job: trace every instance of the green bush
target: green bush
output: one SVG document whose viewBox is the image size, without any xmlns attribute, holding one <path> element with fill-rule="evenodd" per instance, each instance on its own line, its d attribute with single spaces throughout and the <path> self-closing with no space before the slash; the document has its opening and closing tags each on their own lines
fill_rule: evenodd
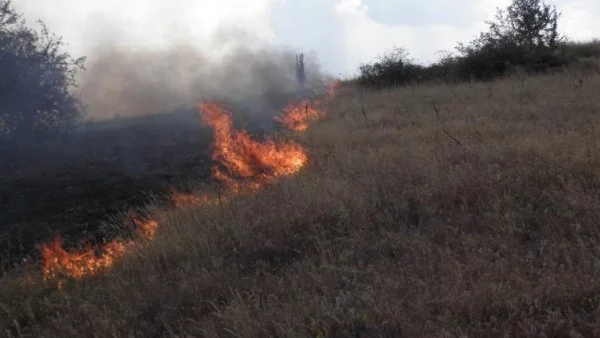
<svg viewBox="0 0 600 338">
<path fill-rule="evenodd" d="M 69 132 L 82 119 L 84 110 L 81 101 L 70 91 L 75 85 L 76 72 L 83 68 L 84 58 L 72 59 L 68 53 L 62 51 L 63 44 L 60 38 L 50 33 L 44 24 L 40 21 L 40 30 L 35 30 L 26 26 L 25 22 L 13 7 L 11 0 L 0 0 L 0 75 L 0 140 L 15 140 L 27 142 L 44 140 L 57 137 Z"/>
<path fill-rule="evenodd" d="M 516 72 L 535 73 L 544 72 L 579 62 L 580 59 L 588 59 L 585 63 L 588 67 L 596 62 L 588 58 L 600 56 L 600 41 L 584 42 L 569 42 L 558 33 L 558 20 L 560 16 L 556 8 L 540 0 L 515 0 L 504 10 L 498 9 L 495 20 L 487 22 L 489 26 L 488 31 L 480 33 L 479 37 L 467 44 L 459 44 L 456 48 L 457 54 L 446 52 L 438 62 L 425 66 L 420 65 L 409 59 L 406 50 L 397 48 L 370 64 L 363 64 L 359 68 L 358 84 L 371 87 L 379 87 L 411 84 L 416 82 L 431 81 L 455 82 L 470 80 L 489 80 Z"/>
<path fill-rule="evenodd" d="M 461 56 L 458 66 L 462 77 L 481 79 L 489 79 L 502 75 L 517 66 L 529 71 L 538 72 L 565 64 L 566 58 L 560 54 L 558 48 L 562 39 L 558 32 L 558 19 L 560 15 L 554 6 L 549 5 L 540 0 L 515 0 L 504 10 L 498 10 L 494 21 L 488 21 L 489 30 L 480 34 L 480 36 L 467 45 L 460 44 L 457 48 Z"/>
<path fill-rule="evenodd" d="M 560 45 L 560 53 L 570 60 L 576 60 L 580 58 L 585 58 L 600 57 L 600 39 L 596 39 L 586 42 L 566 42 Z"/>
<path fill-rule="evenodd" d="M 370 64 L 362 64 L 359 68 L 360 75 L 357 80 L 360 85 L 371 87 L 381 87 L 411 84 L 421 73 L 423 67 L 414 63 L 409 57 L 405 49 L 401 48 L 395 48 L 390 51 L 378 57 L 376 61 Z"/>
</svg>

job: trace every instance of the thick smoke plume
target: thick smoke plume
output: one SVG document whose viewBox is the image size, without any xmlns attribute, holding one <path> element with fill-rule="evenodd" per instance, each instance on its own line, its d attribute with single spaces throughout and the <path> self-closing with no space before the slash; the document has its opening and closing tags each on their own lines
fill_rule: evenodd
<svg viewBox="0 0 600 338">
<path fill-rule="evenodd" d="M 81 97 L 87 106 L 91 118 L 97 120 L 122 116 L 137 116 L 173 110 L 180 107 L 192 106 L 199 101 L 216 99 L 228 103 L 254 118 L 272 116 L 278 112 L 288 101 L 297 96 L 298 82 L 296 75 L 296 52 L 288 49 L 272 47 L 260 49 L 240 46 L 236 47 L 231 46 L 217 57 L 191 45 L 176 45 L 160 50 L 145 49 L 138 47 L 130 47 L 114 44 L 100 46 L 90 51 L 86 65 L 86 69 L 80 80 Z M 306 70 L 305 88 L 319 92 L 324 90 L 329 78 L 321 72 L 315 56 L 309 54 L 304 59 Z"/>
</svg>

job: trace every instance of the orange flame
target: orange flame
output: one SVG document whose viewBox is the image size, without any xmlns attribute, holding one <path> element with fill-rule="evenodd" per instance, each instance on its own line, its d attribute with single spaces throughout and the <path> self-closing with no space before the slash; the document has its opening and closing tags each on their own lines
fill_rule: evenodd
<svg viewBox="0 0 600 338">
<path fill-rule="evenodd" d="M 309 126 L 309 122 L 321 119 L 325 116 L 324 110 L 319 107 L 321 102 L 314 99 L 312 103 L 306 100 L 298 104 L 290 104 L 285 107 L 280 115 L 275 116 L 274 121 L 278 122 L 288 129 L 293 131 L 302 132 L 307 130 Z M 336 80 L 328 85 L 327 92 L 327 98 L 334 98 L 337 89 L 343 83 L 339 80 Z"/>
<path fill-rule="evenodd" d="M 280 177 L 294 175 L 307 163 L 308 157 L 304 149 L 293 141 L 277 142 L 270 138 L 261 143 L 253 139 L 247 131 L 234 130 L 231 114 L 221 106 L 215 103 L 201 103 L 198 107 L 202 114 L 202 122 L 215 130 L 215 137 L 213 159 L 226 169 L 225 173 L 217 164 L 213 168 L 213 177 L 226 185 L 229 193 L 238 193 L 247 188 L 254 192 Z M 139 243 L 133 240 L 127 241 L 117 239 L 96 248 L 89 246 L 81 250 L 68 251 L 64 249 L 62 237 L 56 237 L 53 241 L 39 246 L 43 261 L 41 270 L 44 280 L 57 280 L 60 289 L 62 282 L 60 276 L 67 276 L 79 279 L 100 274 L 112 266 L 115 262 Z M 288 105 L 275 120 L 292 130 L 301 131 L 308 129 L 308 121 L 318 119 L 324 116 L 324 112 L 316 108 L 318 101 L 311 105 L 305 101 L 302 106 Z M 172 204 L 178 207 L 183 207 L 198 204 L 214 205 L 228 199 L 228 197 L 203 195 L 199 196 L 181 193 L 172 188 L 170 196 Z M 155 238 L 159 222 L 154 218 L 142 218 L 131 212 L 130 217 L 137 227 L 137 239 L 151 241 Z M 328 88 L 328 96 L 332 97 L 339 83 L 335 82 Z M 102 253 L 96 255 L 96 250 Z"/>
<path fill-rule="evenodd" d="M 131 218 L 137 227 L 137 232 L 138 236 L 148 241 L 154 240 L 159 224 L 157 220 L 153 218 L 147 218 L 145 219 L 139 216 L 132 212 L 130 212 Z"/>
<path fill-rule="evenodd" d="M 62 276 L 68 276 L 76 278 L 83 278 L 97 275 L 103 272 L 114 264 L 116 260 L 125 255 L 137 242 L 131 241 L 124 241 L 120 239 L 116 239 L 95 248 L 89 245 L 83 249 L 79 250 L 68 251 L 64 249 L 62 237 L 58 236 L 53 241 L 39 246 L 43 260 L 42 271 L 44 280 L 58 279 Z M 136 224 L 138 237 L 150 241 L 154 239 L 159 224 L 156 220 L 151 218 L 145 219 L 132 214 L 132 220 Z M 101 251 L 100 255 L 96 255 L 96 251 Z"/>
<path fill-rule="evenodd" d="M 63 247 L 63 241 L 61 237 L 57 237 L 49 243 L 40 245 L 40 248 L 44 262 L 42 269 L 44 279 L 55 279 L 61 275 L 65 275 L 79 278 L 96 275 L 112 265 L 116 259 L 122 256 L 130 244 L 119 240 L 116 240 L 105 245 L 103 252 L 100 256 L 96 256 L 93 248 L 89 246 L 82 250 L 67 252 Z"/>
<path fill-rule="evenodd" d="M 342 82 L 341 80 L 334 80 L 333 82 L 329 84 L 327 92 L 328 92 L 328 97 L 331 98 L 335 97 L 335 94 L 338 88 L 341 86 Z"/>
<path fill-rule="evenodd" d="M 325 113 L 313 106 L 306 101 L 299 105 L 289 104 L 283 110 L 282 114 L 275 116 L 274 120 L 284 125 L 287 129 L 295 131 L 306 131 L 308 128 L 310 120 L 316 120 L 323 117 Z"/>
<path fill-rule="evenodd" d="M 215 103 L 203 103 L 198 106 L 202 114 L 202 121 L 215 130 L 214 152 L 212 158 L 226 168 L 227 173 L 223 172 L 218 166 L 213 167 L 213 173 L 214 177 L 228 184 L 234 189 L 238 188 L 234 182 L 237 177 L 251 180 L 250 186 L 256 188 L 260 187 L 278 177 L 292 175 L 296 173 L 307 163 L 308 157 L 304 149 L 293 141 L 277 143 L 269 138 L 262 143 L 254 140 L 248 132 L 234 130 L 231 114 L 221 106 Z"/>
<path fill-rule="evenodd" d="M 171 188 L 170 196 L 170 200 L 173 205 L 181 208 L 201 204 L 210 205 L 214 205 L 223 202 L 223 198 L 219 196 L 209 196 L 208 194 L 198 195 L 189 194 L 180 192 L 173 188 Z"/>
</svg>

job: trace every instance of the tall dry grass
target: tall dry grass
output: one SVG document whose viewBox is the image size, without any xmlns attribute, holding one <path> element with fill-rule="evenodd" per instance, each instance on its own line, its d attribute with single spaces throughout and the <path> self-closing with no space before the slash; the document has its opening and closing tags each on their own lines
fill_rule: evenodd
<svg viewBox="0 0 600 338">
<path fill-rule="evenodd" d="M 497 336 L 599 336 L 600 330 L 600 75 L 567 74 L 509 79 L 488 83 L 406 88 L 369 92 L 345 89 L 329 105 L 327 118 L 296 138 L 311 151 L 311 166 L 300 174 L 252 197 L 235 199 L 219 208 L 200 207 L 172 212 L 153 245 L 130 256 L 107 275 L 90 280 L 70 283 L 60 291 L 45 287 L 20 287 L 16 272 L 0 280 L 0 324 L 8 336 L 47 337 L 153 337 L 168 336 L 189 337 L 328 336 L 332 337 Z"/>
</svg>

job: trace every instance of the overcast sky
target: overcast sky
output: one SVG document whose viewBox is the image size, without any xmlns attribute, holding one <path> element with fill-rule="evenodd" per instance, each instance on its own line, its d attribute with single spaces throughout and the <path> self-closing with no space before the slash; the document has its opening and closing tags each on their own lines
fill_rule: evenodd
<svg viewBox="0 0 600 338">
<path fill-rule="evenodd" d="M 414 58 L 423 62 L 435 61 L 440 50 L 453 48 L 459 42 L 467 42 L 486 27 L 484 21 L 493 17 L 497 7 L 505 7 L 510 0 L 256 0 L 102 0 L 14 0 L 15 5 L 28 21 L 39 19 L 45 21 L 51 30 L 62 36 L 72 52 L 78 55 L 107 39 L 129 45 L 152 46 L 158 48 L 174 44 L 186 43 L 204 49 L 220 50 L 228 44 L 214 36 L 233 36 L 222 32 L 238 31 L 236 42 L 243 42 L 256 47 L 270 44 L 283 45 L 305 52 L 314 51 L 324 69 L 335 75 L 352 75 L 360 63 L 367 61 L 395 46 L 405 46 Z M 600 13 L 600 1 L 594 0 L 554 0 L 562 14 L 561 31 L 576 40 L 600 37 L 600 20 L 594 20 Z"/>
</svg>

